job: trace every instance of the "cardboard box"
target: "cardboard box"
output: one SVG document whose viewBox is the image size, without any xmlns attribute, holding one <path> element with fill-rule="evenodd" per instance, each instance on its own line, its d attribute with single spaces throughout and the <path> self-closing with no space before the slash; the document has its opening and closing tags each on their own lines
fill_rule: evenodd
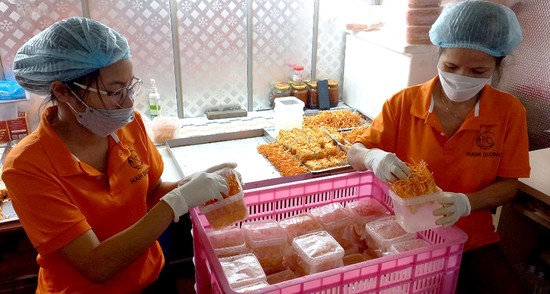
<svg viewBox="0 0 550 294">
<path fill-rule="evenodd" d="M 26 112 L 18 112 L 18 118 L 11 120 L 0 121 L 0 143 L 4 144 L 9 142 L 13 140 L 19 140 L 25 137 L 30 133 L 28 121 Z"/>
</svg>

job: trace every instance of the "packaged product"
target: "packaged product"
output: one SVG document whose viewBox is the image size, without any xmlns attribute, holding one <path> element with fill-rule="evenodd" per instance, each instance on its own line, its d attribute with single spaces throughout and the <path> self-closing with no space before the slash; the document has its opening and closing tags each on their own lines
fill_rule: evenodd
<svg viewBox="0 0 550 294">
<path fill-rule="evenodd" d="M 219 229 L 231 225 L 248 217 L 248 209 L 244 200 L 244 195 L 241 184 L 235 171 L 230 168 L 225 168 L 216 172 L 226 178 L 229 188 L 229 192 L 227 195 L 222 193 L 224 199 L 220 200 L 212 200 L 199 207 L 200 211 L 205 215 L 211 226 L 215 229 Z"/>
<path fill-rule="evenodd" d="M 322 226 L 308 213 L 288 217 L 279 221 L 279 225 L 284 229 L 290 243 L 296 237 L 302 235 L 312 232 L 323 230 Z"/>
<path fill-rule="evenodd" d="M 341 245 L 326 231 L 319 231 L 296 237 L 292 242 L 292 246 L 296 254 L 299 270 L 303 270 L 307 274 L 312 274 L 343 266 L 343 257 L 345 252 Z"/>
<path fill-rule="evenodd" d="M 211 231 L 207 234 L 212 246 L 218 257 L 224 257 L 247 253 L 247 248 L 243 232 L 241 228 L 236 226 L 232 226 L 219 230 L 215 230 Z"/>
<path fill-rule="evenodd" d="M 351 211 L 343 206 L 342 204 L 336 202 L 319 206 L 311 209 L 309 212 L 323 227 L 328 232 L 332 235 L 345 250 L 347 254 L 359 252 L 361 246 L 363 247 L 360 239 L 355 236 L 354 228 L 355 220 Z"/>
<path fill-rule="evenodd" d="M 222 269 L 232 289 L 236 289 L 245 287 L 266 281 L 266 276 L 260 264 L 254 254 L 248 253 L 247 254 L 243 254 L 219 259 Z"/>
<path fill-rule="evenodd" d="M 285 268 L 283 254 L 288 243 L 287 240 L 287 236 L 283 228 L 279 226 L 278 222 L 274 220 L 269 219 L 243 223 L 242 228 L 245 233 L 245 239 L 252 252 L 256 255 L 266 274 L 270 274 L 280 271 Z"/>
</svg>

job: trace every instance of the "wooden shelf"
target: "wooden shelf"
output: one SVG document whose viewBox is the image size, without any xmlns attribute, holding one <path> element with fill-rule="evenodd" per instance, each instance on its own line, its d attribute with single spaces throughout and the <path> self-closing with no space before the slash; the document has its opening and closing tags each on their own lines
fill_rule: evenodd
<svg viewBox="0 0 550 294">
<path fill-rule="evenodd" d="M 530 207 L 529 207 L 527 202 L 515 202 L 517 203 L 513 203 L 512 208 L 517 211 L 528 217 L 538 223 L 549 229 L 550 229 L 550 215 L 546 215 L 540 212 L 541 211 L 534 210 Z"/>
</svg>

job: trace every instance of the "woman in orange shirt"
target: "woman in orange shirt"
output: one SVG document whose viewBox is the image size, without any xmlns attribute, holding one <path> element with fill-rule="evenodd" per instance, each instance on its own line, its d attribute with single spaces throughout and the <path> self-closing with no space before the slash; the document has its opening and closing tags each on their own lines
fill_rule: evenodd
<svg viewBox="0 0 550 294">
<path fill-rule="evenodd" d="M 429 32 L 433 44 L 440 46 L 437 62 L 439 75 L 425 83 L 402 90 L 386 101 L 381 112 L 366 132 L 360 136 L 349 152 L 348 159 L 351 166 L 358 170 L 371 169 L 379 179 L 389 182 L 407 178 L 410 172 L 405 162 L 414 163 L 424 160 L 433 174 L 436 183 L 444 192 L 440 201 L 443 207 L 434 211 L 434 215 L 442 217 L 435 221 L 437 225 L 450 226 L 455 224 L 468 234 L 459 276 L 458 291 L 468 293 L 523 293 L 514 273 L 498 243 L 499 237 L 492 223 L 491 210 L 512 200 L 517 192 L 518 177 L 529 177 L 528 140 L 525 109 L 516 97 L 491 87 L 488 83 L 498 81 L 502 60 L 520 44 L 522 37 L 520 26 L 514 12 L 505 6 L 483 1 L 463 1 L 446 7 Z"/>
<path fill-rule="evenodd" d="M 236 167 L 233 163 L 224 164 L 191 175 L 178 183 L 162 182 L 163 165 L 161 156 L 147 135 L 140 114 L 134 111 L 133 97 L 141 85 L 141 80 L 134 76 L 128 43 L 124 37 L 111 28 L 87 18 L 73 17 L 55 23 L 25 43 L 14 58 L 14 75 L 18 83 L 27 91 L 46 96 L 55 104 L 44 110 L 38 128 L 14 147 L 5 160 L 2 175 L 21 223 L 38 254 L 37 261 L 40 266 L 37 293 L 140 293 L 156 281 L 164 265 L 164 257 L 157 239 L 173 220 L 177 221 L 188 209 L 213 199 L 221 199 L 221 193 L 228 193 L 228 188 L 224 178 L 212 172 L 224 167 Z"/>
</svg>

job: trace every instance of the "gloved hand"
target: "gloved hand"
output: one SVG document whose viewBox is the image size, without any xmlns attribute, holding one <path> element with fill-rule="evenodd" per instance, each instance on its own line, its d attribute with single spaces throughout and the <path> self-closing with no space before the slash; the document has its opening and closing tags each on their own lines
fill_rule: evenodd
<svg viewBox="0 0 550 294">
<path fill-rule="evenodd" d="M 454 224 L 460 217 L 469 215 L 471 211 L 471 205 L 469 199 L 464 193 L 443 192 L 443 196 L 438 200 L 444 207 L 433 210 L 433 215 L 438 216 L 444 216 L 436 220 L 436 224 L 444 227 L 448 227 Z"/>
<path fill-rule="evenodd" d="M 197 206 L 213 199 L 222 200 L 223 198 L 221 192 L 226 194 L 229 192 L 227 183 L 224 177 L 214 173 L 201 172 L 197 172 L 187 177 L 188 181 L 169 192 L 160 199 L 164 201 L 171 207 L 174 213 L 174 221 L 177 222 L 181 216 L 188 212 L 189 208 Z"/>
<path fill-rule="evenodd" d="M 215 172 L 224 168 L 230 168 L 235 169 L 237 166 L 237 164 L 233 162 L 228 162 L 213 166 L 205 170 L 204 172 L 211 173 Z M 188 182 L 190 179 L 191 176 L 187 176 L 181 179 L 178 183 L 178 187 Z M 238 177 L 239 181 L 241 184 L 241 186 L 244 186 L 242 181 L 242 177 L 240 173 L 236 170 L 234 170 Z"/>
<path fill-rule="evenodd" d="M 395 154 L 386 152 L 379 149 L 374 148 L 369 150 L 366 154 L 364 161 L 366 167 L 374 172 L 375 176 L 382 180 L 386 182 L 392 182 L 400 179 L 405 181 L 410 174 L 410 170 L 407 165 L 398 158 Z"/>
</svg>

